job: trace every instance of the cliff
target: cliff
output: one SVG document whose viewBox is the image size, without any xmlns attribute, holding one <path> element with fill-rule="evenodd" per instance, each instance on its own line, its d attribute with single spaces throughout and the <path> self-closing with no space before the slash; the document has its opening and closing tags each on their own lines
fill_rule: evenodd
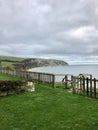
<svg viewBox="0 0 98 130">
<path fill-rule="evenodd" d="M 26 59 L 22 61 L 22 64 L 27 68 L 39 67 L 46 66 L 63 66 L 68 65 L 68 63 L 61 60 L 49 59 L 33 58 L 29 58 L 31 59 Z"/>
</svg>

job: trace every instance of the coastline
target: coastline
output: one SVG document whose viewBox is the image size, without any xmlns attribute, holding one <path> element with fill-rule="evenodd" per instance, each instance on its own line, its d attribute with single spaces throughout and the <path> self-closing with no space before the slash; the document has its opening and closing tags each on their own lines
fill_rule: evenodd
<svg viewBox="0 0 98 130">
<path fill-rule="evenodd" d="M 77 76 L 77 75 L 82 74 L 91 74 L 93 77 L 98 79 L 98 70 L 97 72 L 98 68 L 98 65 L 70 65 L 68 66 L 49 66 L 37 67 L 31 68 L 33 69 L 28 69 L 28 71 L 35 72 L 49 73 L 54 74 L 69 74 Z"/>
</svg>

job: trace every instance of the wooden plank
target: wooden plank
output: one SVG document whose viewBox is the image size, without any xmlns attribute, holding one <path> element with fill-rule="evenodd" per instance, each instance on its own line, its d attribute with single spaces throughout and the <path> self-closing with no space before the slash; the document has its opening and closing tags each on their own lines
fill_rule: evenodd
<svg viewBox="0 0 98 130">
<path fill-rule="evenodd" d="M 89 80 L 90 79 L 86 78 L 87 88 L 87 97 L 89 94 Z"/>
<path fill-rule="evenodd" d="M 52 87 L 55 88 L 55 75 L 53 73 L 52 78 Z"/>
<path fill-rule="evenodd" d="M 80 93 L 82 96 L 82 89 L 83 85 L 82 82 L 83 80 L 81 76 L 80 78 Z"/>
<path fill-rule="evenodd" d="M 80 90 L 80 86 L 79 82 L 80 84 L 80 79 L 78 78 L 76 78 L 76 80 L 77 84 L 76 82 L 77 88 L 77 94 L 81 93 L 79 92 Z"/>
<path fill-rule="evenodd" d="M 76 80 L 74 76 L 71 77 L 72 81 L 72 90 L 73 94 L 76 94 Z"/>
<path fill-rule="evenodd" d="M 92 75 L 90 78 L 90 97 L 92 97 Z"/>
<path fill-rule="evenodd" d="M 69 87 L 68 86 L 68 80 L 67 82 L 68 78 L 66 74 L 65 76 L 65 88 Z"/>
<path fill-rule="evenodd" d="M 94 98 L 96 98 L 96 79 L 94 77 Z"/>
<path fill-rule="evenodd" d="M 38 83 L 40 83 L 40 73 L 38 73 Z"/>
<path fill-rule="evenodd" d="M 85 97 L 85 78 L 83 78 L 83 94 Z"/>
</svg>

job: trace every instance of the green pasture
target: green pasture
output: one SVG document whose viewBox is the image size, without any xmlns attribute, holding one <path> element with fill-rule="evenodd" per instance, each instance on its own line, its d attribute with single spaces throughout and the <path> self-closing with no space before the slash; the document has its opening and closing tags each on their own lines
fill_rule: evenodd
<svg viewBox="0 0 98 130">
<path fill-rule="evenodd" d="M 17 81 L 18 80 L 24 80 L 22 78 L 15 76 L 11 76 L 4 74 L 0 74 L 0 80 L 5 80 L 3 81 L 8 80 L 13 81 L 13 80 Z"/>
<path fill-rule="evenodd" d="M 49 86 L 39 84 L 35 84 L 35 92 L 28 92 L 5 97 L 0 97 L 0 130 L 98 130 L 98 100 L 70 93 L 64 89 L 57 87 L 59 88 L 53 88 Z"/>
</svg>

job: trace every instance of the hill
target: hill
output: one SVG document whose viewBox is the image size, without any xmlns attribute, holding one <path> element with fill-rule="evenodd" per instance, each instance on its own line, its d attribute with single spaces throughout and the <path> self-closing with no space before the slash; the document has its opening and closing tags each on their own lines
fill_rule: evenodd
<svg viewBox="0 0 98 130">
<path fill-rule="evenodd" d="M 0 61 L 4 61 L 15 62 L 20 62 L 26 58 L 19 57 L 7 56 L 0 56 Z"/>
<path fill-rule="evenodd" d="M 68 65 L 68 63 L 61 60 L 51 59 L 36 58 L 27 58 L 15 57 L 1 56 L 0 55 L 1 66 L 4 67 L 8 67 L 18 69 L 28 69 L 36 67 L 51 66 L 63 66 Z"/>
<path fill-rule="evenodd" d="M 64 66 L 69 64 L 61 60 L 49 59 L 35 58 L 29 58 L 31 59 L 26 59 L 21 62 L 26 66 L 24 67 L 29 68 L 37 67 L 48 66 L 60 66 L 58 65 Z"/>
</svg>

